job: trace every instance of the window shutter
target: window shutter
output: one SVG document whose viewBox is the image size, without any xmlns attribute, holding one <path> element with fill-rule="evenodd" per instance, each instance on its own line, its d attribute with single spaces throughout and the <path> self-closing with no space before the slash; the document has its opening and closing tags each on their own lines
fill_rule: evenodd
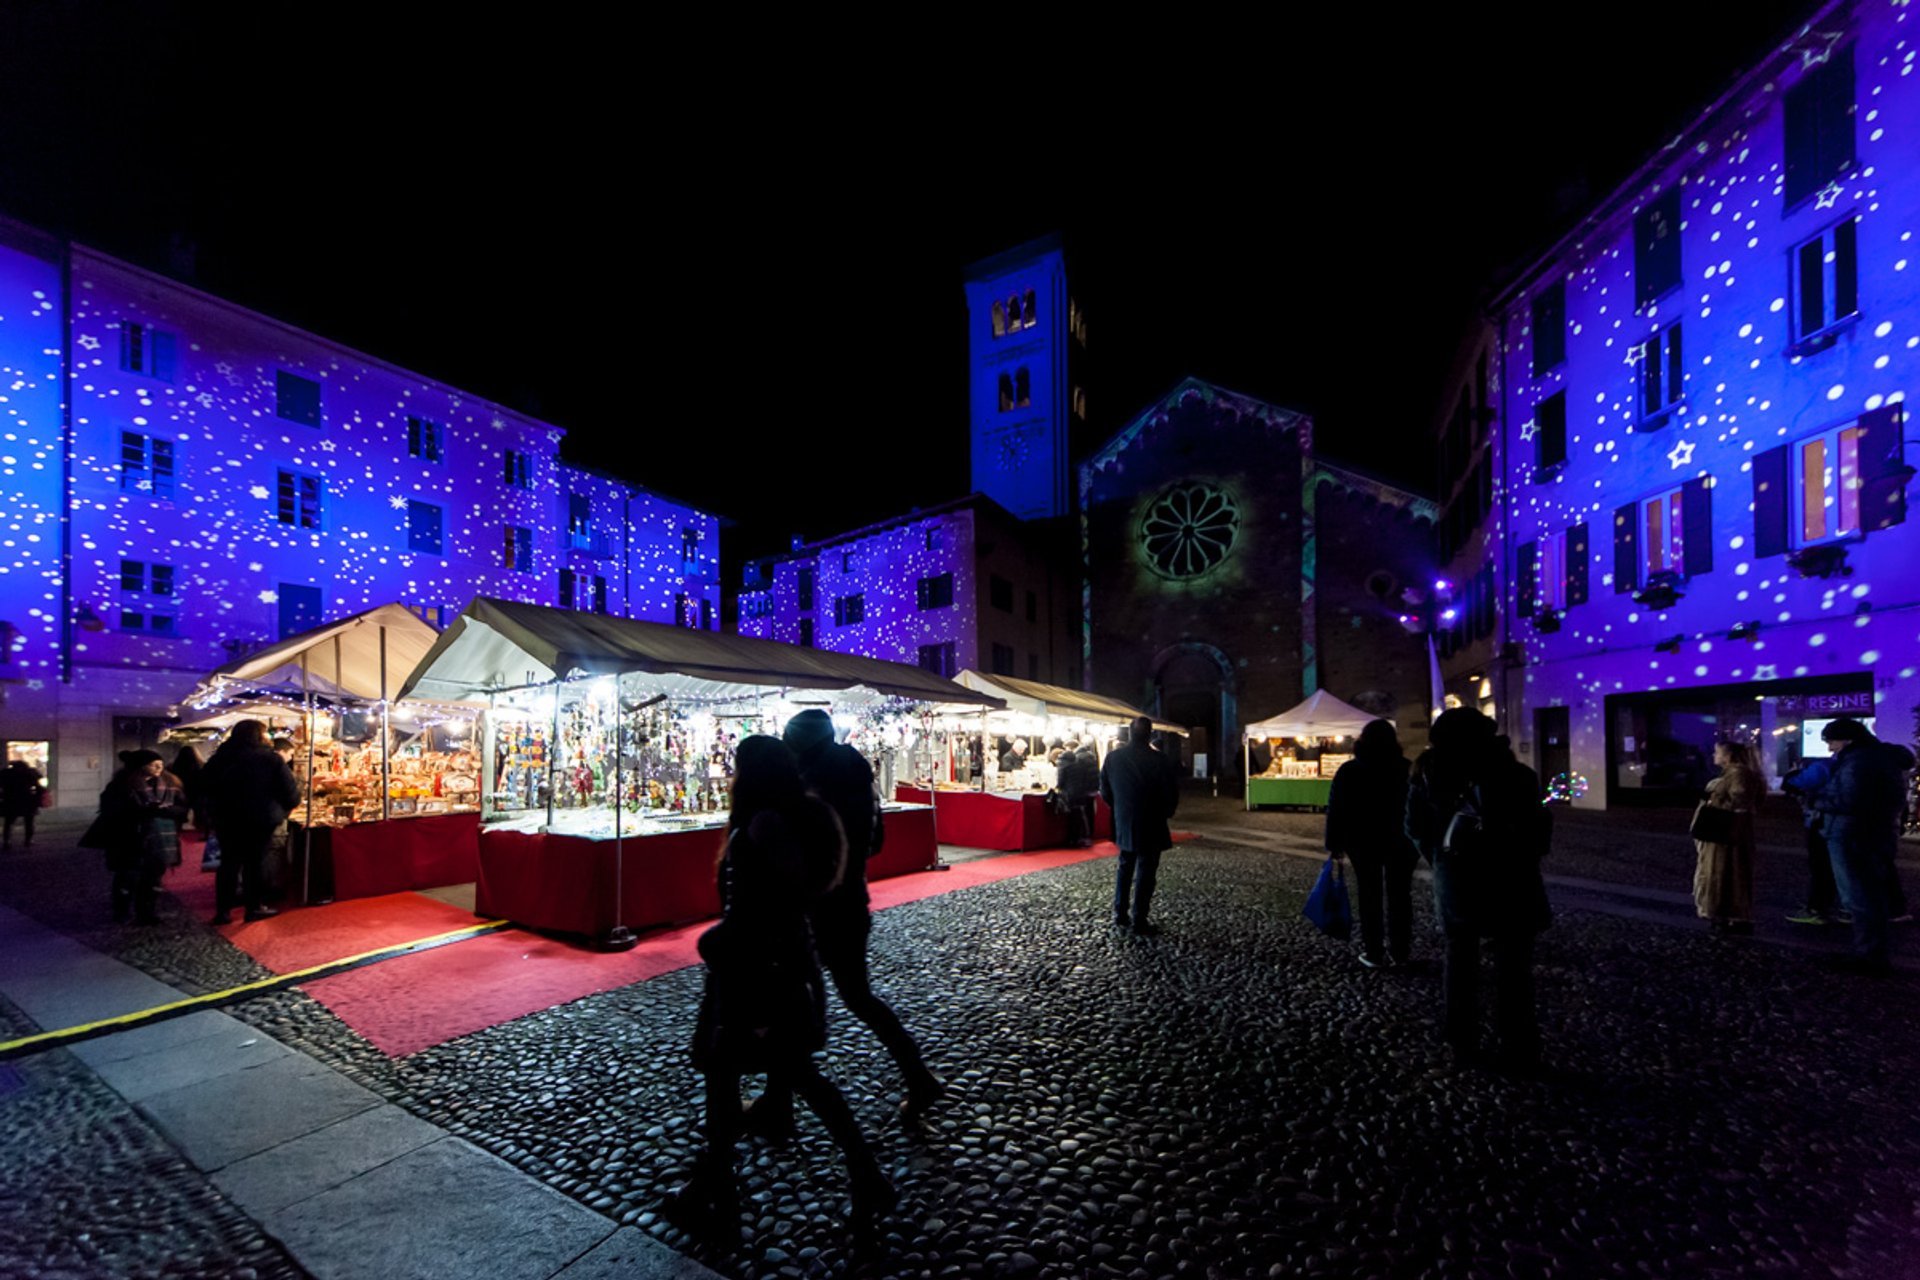
<svg viewBox="0 0 1920 1280">
<path fill-rule="evenodd" d="M 1569 607 L 1586 603 L 1589 597 L 1590 545 L 1588 524 L 1582 522 L 1567 533 L 1565 599 Z"/>
<path fill-rule="evenodd" d="M 151 375 L 158 379 L 171 382 L 174 375 L 176 344 L 176 337 L 173 333 L 156 331 L 151 334 Z"/>
<path fill-rule="evenodd" d="M 1886 529 L 1904 521 L 1906 510 L 1905 487 L 1912 474 L 1904 465 L 1902 434 L 1903 403 L 1895 403 L 1862 415 L 1858 422 L 1862 435 L 1860 441 L 1860 496 L 1861 528 L 1863 533 Z"/>
<path fill-rule="evenodd" d="M 1687 482 L 1682 489 L 1682 506 L 1684 575 L 1689 578 L 1710 572 L 1713 566 L 1713 534 L 1711 504 L 1712 483 L 1710 477 L 1701 477 Z"/>
<path fill-rule="evenodd" d="M 1753 459 L 1752 470 L 1754 493 L 1754 548 L 1757 558 L 1783 554 L 1788 550 L 1790 486 L 1788 481 L 1790 446 L 1783 446 L 1761 453 Z"/>
<path fill-rule="evenodd" d="M 1858 310 L 1857 258 L 1857 222 L 1851 218 L 1835 226 L 1832 235 L 1835 258 L 1834 275 L 1834 316 L 1836 320 L 1852 315 Z"/>
<path fill-rule="evenodd" d="M 1538 593 L 1537 582 L 1538 541 L 1529 541 L 1518 546 L 1516 554 L 1516 614 L 1523 617 L 1532 617 L 1535 612 L 1535 604 Z"/>
<path fill-rule="evenodd" d="M 1638 530 L 1641 504 L 1636 502 L 1617 507 L 1614 518 L 1614 587 L 1617 594 L 1633 592 L 1639 585 L 1639 563 Z"/>
</svg>

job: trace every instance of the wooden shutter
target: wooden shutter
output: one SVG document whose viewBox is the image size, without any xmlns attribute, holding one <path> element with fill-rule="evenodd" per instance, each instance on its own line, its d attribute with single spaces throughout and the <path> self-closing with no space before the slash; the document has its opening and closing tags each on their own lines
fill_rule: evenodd
<svg viewBox="0 0 1920 1280">
<path fill-rule="evenodd" d="M 1686 482 L 1682 489 L 1683 574 L 1689 578 L 1710 572 L 1713 566 L 1713 533 L 1711 503 L 1712 482 L 1708 476 Z"/>
<path fill-rule="evenodd" d="M 1905 488 L 1913 473 L 1904 465 L 1902 435 L 1903 404 L 1895 403 L 1862 415 L 1859 420 L 1860 516 L 1862 533 L 1886 529 L 1904 521 L 1906 510 Z"/>
<path fill-rule="evenodd" d="M 1789 511 L 1790 499 L 1789 466 L 1791 446 L 1783 446 L 1760 453 L 1753 459 L 1752 472 L 1754 495 L 1754 553 L 1758 558 L 1784 554 L 1789 548 Z"/>
<path fill-rule="evenodd" d="M 1632 592 L 1638 588 L 1640 567 L 1638 533 L 1641 504 L 1636 502 L 1617 507 L 1614 517 L 1613 543 L 1614 551 L 1614 586 L 1617 594 Z"/>
<path fill-rule="evenodd" d="M 169 383 L 173 380 L 176 356 L 176 339 L 174 333 L 155 331 L 150 334 L 151 350 L 150 354 L 151 376 Z"/>
<path fill-rule="evenodd" d="M 1570 529 L 1566 535 L 1565 598 L 1568 607 L 1586 603 L 1589 597 L 1590 544 L 1589 527 L 1585 522 Z"/>
<path fill-rule="evenodd" d="M 1516 554 L 1516 614 L 1525 617 L 1532 617 L 1536 611 L 1538 547 L 1537 541 L 1529 541 L 1518 546 Z"/>
</svg>

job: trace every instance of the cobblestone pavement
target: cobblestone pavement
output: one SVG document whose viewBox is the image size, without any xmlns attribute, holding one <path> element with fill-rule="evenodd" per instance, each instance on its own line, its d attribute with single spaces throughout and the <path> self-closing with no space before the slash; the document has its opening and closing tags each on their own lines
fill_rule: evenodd
<svg viewBox="0 0 1920 1280">
<path fill-rule="evenodd" d="M 696 1146 L 700 1091 L 686 1054 L 701 977 L 692 969 L 554 1009 L 392 1062 L 298 991 L 252 1000 L 233 1012 L 564 1191 L 733 1276 L 1829 1276 L 1920 1276 L 1920 1119 L 1912 1102 L 1920 994 L 1909 977 L 1877 982 L 1827 974 L 1794 952 L 1588 912 L 1564 912 L 1539 948 L 1540 1000 L 1551 1073 L 1534 1082 L 1448 1067 L 1433 1034 L 1439 983 L 1429 914 L 1420 900 L 1419 967 L 1369 973 L 1298 918 L 1314 865 L 1244 846 L 1202 841 L 1167 855 L 1156 912 L 1167 933 L 1140 940 L 1105 926 L 1110 862 L 1076 865 L 911 904 L 876 917 L 875 977 L 954 1088 L 920 1130 L 897 1122 L 898 1074 L 865 1028 L 837 1016 L 826 1059 L 904 1194 L 882 1242 L 856 1257 L 845 1234 L 845 1169 L 811 1116 L 793 1145 L 742 1148 L 743 1213 L 738 1241 L 691 1241 L 656 1216 Z M 226 944 L 184 928 L 162 962 L 179 970 Z"/>
</svg>

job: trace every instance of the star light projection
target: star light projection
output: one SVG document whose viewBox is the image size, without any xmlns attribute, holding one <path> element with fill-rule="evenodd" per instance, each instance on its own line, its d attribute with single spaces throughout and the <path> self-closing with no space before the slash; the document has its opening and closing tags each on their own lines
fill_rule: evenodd
<svg viewBox="0 0 1920 1280">
<path fill-rule="evenodd" d="M 716 517 L 560 462 L 557 431 L 75 246 L 71 253 L 71 486 L 62 486 L 60 270 L 56 262 L 0 244 L 0 584 L 0 622 L 9 628 L 2 675 L 60 676 L 63 614 L 101 620 L 70 629 L 74 673 L 120 712 L 160 715 L 201 673 L 289 630 L 399 600 L 436 622 L 451 617 L 476 593 L 554 605 L 565 569 L 603 582 L 607 611 L 660 621 L 718 616 Z M 282 417 L 285 373 L 318 387 L 318 426 Z M 524 567 L 505 563 L 503 528 L 531 530 L 533 555 Z M 60 556 L 61 507 L 71 512 L 70 562 Z M 523 458 L 524 486 L 509 477 L 508 456 Z"/>
<path fill-rule="evenodd" d="M 1570 707 L 1575 770 L 1605 777 L 1607 695 L 1819 677 L 1869 679 L 1903 722 L 1920 697 L 1919 520 L 1878 528 L 1910 486 L 1886 424 L 1920 373 L 1920 299 L 1910 262 L 1920 218 L 1920 178 L 1907 158 L 1920 143 L 1920 88 L 1913 76 L 1920 31 L 1905 2 L 1862 4 L 1851 33 L 1806 33 L 1782 52 L 1783 66 L 1704 128 L 1598 232 L 1542 267 L 1527 290 L 1511 296 L 1498 322 L 1511 388 L 1503 416 L 1514 428 L 1496 500 L 1511 556 L 1537 555 L 1536 601 L 1555 610 L 1556 631 L 1510 617 L 1524 660 L 1525 705 L 1514 723 L 1530 738 L 1535 707 Z M 1808 197 L 1788 205 L 1783 101 L 1806 74 L 1852 63 L 1854 161 Z M 1679 553 L 1679 529 L 1649 519 L 1649 510 L 1692 480 L 1706 480 L 1705 521 L 1684 534 L 1709 540 L 1711 566 L 1684 578 L 1684 599 L 1659 610 L 1636 606 L 1624 567 L 1643 580 L 1662 555 Z M 1644 209 L 1678 191 L 1679 286 L 1636 306 L 1636 222 Z M 1672 327 L 1683 337 L 1681 409 L 1666 417 L 1646 414 L 1644 365 L 1657 334 Z M 1531 295 L 1558 282 L 1565 285 L 1565 360 L 1534 377 Z M 1559 391 L 1567 392 L 1567 463 L 1537 479 L 1535 405 Z M 1865 460 L 1848 458 L 1843 433 L 1863 419 L 1883 424 Z M 1585 531 L 1584 554 L 1562 563 L 1548 556 Z M 1594 584 L 1583 601 L 1568 603 L 1564 588 L 1575 573 Z M 1798 464 L 1756 476 L 1756 460 L 1784 456 Z M 1785 525 L 1788 545 L 1760 545 L 1760 534 Z M 1615 532 L 1630 504 L 1636 516 L 1630 533 Z M 1866 493 L 1882 506 L 1851 517 Z M 1764 608 L 1765 625 L 1736 627 Z M 1809 448 L 1824 432 L 1840 444 Z M 1920 436 L 1908 421 L 1893 436 Z"/>
</svg>

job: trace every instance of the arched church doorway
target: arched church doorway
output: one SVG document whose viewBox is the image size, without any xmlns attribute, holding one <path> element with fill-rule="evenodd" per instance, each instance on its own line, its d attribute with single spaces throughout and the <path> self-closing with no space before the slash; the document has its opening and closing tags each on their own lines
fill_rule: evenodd
<svg viewBox="0 0 1920 1280">
<path fill-rule="evenodd" d="M 1237 728 L 1234 672 L 1231 664 L 1222 651 L 1210 645 L 1189 642 L 1173 646 L 1157 655 L 1153 671 L 1158 719 L 1189 727 L 1192 734 L 1186 745 L 1188 771 L 1193 753 L 1205 753 L 1209 775 L 1238 777 L 1241 762 L 1232 738 Z"/>
</svg>

